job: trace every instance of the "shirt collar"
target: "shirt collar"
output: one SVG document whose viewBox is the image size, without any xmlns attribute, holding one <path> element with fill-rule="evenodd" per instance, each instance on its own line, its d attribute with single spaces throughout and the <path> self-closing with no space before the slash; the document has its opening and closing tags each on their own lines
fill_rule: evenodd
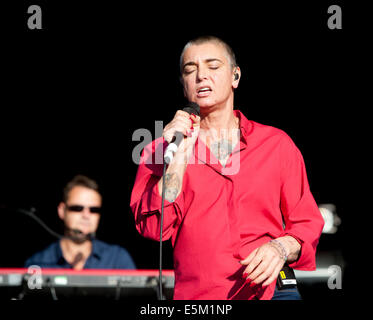
<svg viewBox="0 0 373 320">
<path fill-rule="evenodd" d="M 253 127 L 252 122 L 245 117 L 241 111 L 237 110 L 233 110 L 234 115 L 239 118 L 239 127 L 241 136 L 240 143 L 238 147 L 239 151 L 245 149 L 248 144 L 248 137 L 251 133 Z M 222 171 L 221 170 L 221 165 L 217 164 L 207 163 L 207 152 L 210 153 L 209 149 L 206 147 L 202 141 L 199 142 L 200 139 L 197 139 L 194 150 L 195 156 L 194 154 L 195 159 L 199 160 L 213 168 L 218 172 Z M 198 152 L 199 148 L 206 148 L 206 152 Z"/>
<path fill-rule="evenodd" d="M 61 247 L 60 241 L 57 242 L 59 243 L 55 246 L 55 250 L 56 260 L 58 265 L 63 265 L 67 264 L 67 261 L 64 259 Z"/>
<path fill-rule="evenodd" d="M 92 250 L 91 255 L 97 257 L 95 258 L 101 259 L 102 253 L 103 255 L 103 250 L 102 246 L 101 246 L 99 241 L 95 239 L 92 239 Z"/>
<path fill-rule="evenodd" d="M 98 259 L 101 259 L 103 253 L 103 249 L 100 242 L 98 240 L 94 239 L 92 239 L 92 251 L 89 257 L 88 258 L 91 256 L 93 256 Z M 58 245 L 56 246 L 56 250 L 55 252 L 56 256 L 56 260 L 59 265 L 63 265 L 67 263 L 67 262 L 63 256 L 62 250 L 61 247 L 60 243 L 58 240 Z"/>
<path fill-rule="evenodd" d="M 239 124 L 241 133 L 241 137 L 243 138 L 245 142 L 247 142 L 247 138 L 249 134 L 250 134 L 252 129 L 252 125 L 250 121 L 245 117 L 241 111 L 237 110 L 233 110 L 235 116 L 239 118 Z"/>
</svg>

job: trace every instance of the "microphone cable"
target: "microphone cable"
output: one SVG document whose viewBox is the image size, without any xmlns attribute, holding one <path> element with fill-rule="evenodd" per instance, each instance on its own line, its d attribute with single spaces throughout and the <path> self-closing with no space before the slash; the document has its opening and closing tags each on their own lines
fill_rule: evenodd
<svg viewBox="0 0 373 320">
<path fill-rule="evenodd" d="M 14 209 L 16 208 L 8 208 L 2 205 L 1 204 L 0 208 L 5 208 L 25 215 L 30 217 L 31 218 L 36 222 L 45 230 L 51 235 L 56 238 L 59 239 L 64 238 L 68 238 L 74 240 L 74 237 L 70 236 L 63 235 L 56 232 L 49 227 L 35 214 L 36 210 L 33 206 L 28 210 L 20 208 Z M 91 240 L 95 237 L 95 233 L 91 233 L 87 235 L 87 240 Z M 71 229 L 72 232 L 78 234 L 83 233 L 79 230 L 75 229 Z"/>
<path fill-rule="evenodd" d="M 162 253 L 163 245 L 162 241 L 163 233 L 164 208 L 165 192 L 165 186 L 164 179 L 166 171 L 166 167 L 167 165 L 165 159 L 165 153 L 164 151 L 163 158 L 163 171 L 162 180 L 163 178 L 162 185 L 162 201 L 161 206 L 160 229 L 160 233 L 159 256 L 159 291 L 158 289 L 159 294 L 158 299 L 161 300 L 165 300 L 165 297 L 163 295 L 162 287 L 163 283 L 162 272 Z M 188 102 L 187 106 L 182 110 L 190 114 L 194 113 L 194 114 L 199 116 L 200 114 L 200 106 L 196 103 L 192 102 Z"/>
<path fill-rule="evenodd" d="M 162 244 L 163 230 L 164 210 L 165 191 L 165 187 L 164 178 L 166 171 L 166 164 L 164 161 L 162 180 L 163 178 L 162 185 L 162 200 L 161 209 L 160 234 L 159 255 L 159 291 L 158 289 L 159 294 L 158 299 L 161 300 L 165 300 L 163 295 L 162 288 L 163 283 L 162 272 L 162 254 L 163 248 Z"/>
<path fill-rule="evenodd" d="M 35 221 L 42 227 L 51 235 L 57 238 L 57 239 L 61 239 L 64 236 L 56 232 L 47 226 L 39 217 L 35 215 L 36 209 L 32 207 L 30 210 L 26 210 L 21 208 L 16 209 L 16 213 L 17 212 L 21 213 L 30 217 Z"/>
</svg>

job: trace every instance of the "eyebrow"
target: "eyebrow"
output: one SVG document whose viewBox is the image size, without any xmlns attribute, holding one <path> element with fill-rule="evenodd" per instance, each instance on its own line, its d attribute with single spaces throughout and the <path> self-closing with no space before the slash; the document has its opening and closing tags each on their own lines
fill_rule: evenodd
<svg viewBox="0 0 373 320">
<path fill-rule="evenodd" d="M 221 63 L 225 63 L 221 60 L 216 58 L 210 58 L 208 59 L 203 60 L 205 61 L 203 62 L 208 63 L 212 62 L 217 61 Z M 186 63 L 183 66 L 183 70 L 184 70 L 186 66 L 192 65 L 193 66 L 197 65 L 197 63 L 191 61 Z"/>
</svg>

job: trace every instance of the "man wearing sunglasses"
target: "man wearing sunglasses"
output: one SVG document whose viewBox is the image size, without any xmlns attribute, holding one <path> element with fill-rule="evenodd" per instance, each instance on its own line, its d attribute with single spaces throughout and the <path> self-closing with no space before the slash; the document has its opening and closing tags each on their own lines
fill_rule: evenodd
<svg viewBox="0 0 373 320">
<path fill-rule="evenodd" d="M 77 270 L 84 269 L 136 269 L 135 265 L 127 250 L 117 245 L 111 245 L 99 240 L 95 239 L 95 234 L 98 227 L 101 215 L 102 205 L 102 198 L 97 184 L 94 180 L 82 175 L 77 175 L 64 187 L 63 200 L 58 207 L 58 212 L 59 218 L 64 222 L 64 237 L 58 241 L 49 245 L 46 249 L 35 254 L 26 261 L 25 267 L 32 265 L 36 265 L 46 268 L 72 268 Z"/>
</svg>

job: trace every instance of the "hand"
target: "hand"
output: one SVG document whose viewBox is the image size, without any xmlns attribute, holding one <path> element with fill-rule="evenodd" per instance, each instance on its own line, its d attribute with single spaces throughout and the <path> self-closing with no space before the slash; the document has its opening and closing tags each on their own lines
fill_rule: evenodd
<svg viewBox="0 0 373 320">
<path fill-rule="evenodd" d="M 170 123 L 166 125 L 163 131 L 163 136 L 165 140 L 170 144 L 176 132 L 179 132 L 186 136 L 179 146 L 178 150 L 175 156 L 177 159 L 177 154 L 183 154 L 187 151 L 191 150 L 195 143 L 199 133 L 200 123 L 200 117 L 186 112 L 178 109 L 173 119 Z"/>
<path fill-rule="evenodd" d="M 182 188 L 182 184 L 183 178 L 188 162 L 190 156 L 199 133 L 200 123 L 200 116 L 190 115 L 187 112 L 179 110 L 176 114 L 173 120 L 164 128 L 163 135 L 164 139 L 170 143 L 176 132 L 180 132 L 185 135 L 187 135 L 180 144 L 178 150 L 175 155 L 174 158 L 169 165 L 163 178 L 159 180 L 158 185 L 159 195 L 162 196 L 163 180 L 165 184 L 165 199 L 170 202 L 174 202 L 180 193 Z"/>
<path fill-rule="evenodd" d="M 277 277 L 283 266 L 285 262 L 280 250 L 276 245 L 271 242 L 269 242 L 256 249 L 245 259 L 239 262 L 243 265 L 247 265 L 243 273 L 243 277 L 246 279 L 247 283 L 251 282 L 251 285 L 255 285 L 262 284 L 262 286 L 267 286 L 277 279 Z"/>
</svg>

